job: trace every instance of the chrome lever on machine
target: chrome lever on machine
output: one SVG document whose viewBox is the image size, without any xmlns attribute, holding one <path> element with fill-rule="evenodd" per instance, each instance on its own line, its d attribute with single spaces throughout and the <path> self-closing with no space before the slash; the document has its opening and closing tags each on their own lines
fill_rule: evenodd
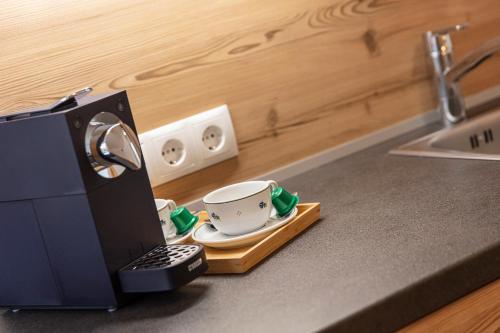
<svg viewBox="0 0 500 333">
<path fill-rule="evenodd" d="M 108 126 L 106 129 L 97 140 L 97 148 L 101 156 L 112 164 L 116 163 L 132 170 L 139 170 L 142 164 L 141 157 L 140 143 L 137 137 L 131 128 L 127 125 L 120 121 L 121 122 Z"/>
<path fill-rule="evenodd" d="M 445 74 L 453 65 L 453 46 L 450 33 L 466 29 L 470 25 L 467 23 L 463 23 L 432 31 L 427 31 L 424 36 L 426 41 L 427 47 L 434 69 L 434 76 L 438 87 L 439 103 L 440 110 L 445 124 L 450 125 L 456 123 L 465 118 L 465 107 L 461 92 L 457 84 L 451 86 L 447 84 Z"/>
<path fill-rule="evenodd" d="M 142 156 L 139 139 L 131 128 L 113 113 L 104 111 L 97 114 L 89 121 L 85 134 L 85 149 L 87 157 L 94 171 L 104 178 L 114 178 L 119 176 L 127 169 L 134 171 L 140 170 L 142 166 Z M 52 110 L 56 109 L 65 108 L 78 104 L 78 100 L 92 92 L 92 87 L 86 87 L 60 99 L 51 108 Z"/>
<path fill-rule="evenodd" d="M 105 178 L 114 178 L 120 175 L 127 169 L 134 171 L 141 169 L 142 165 L 142 155 L 139 140 L 132 129 L 114 114 L 109 112 L 101 112 L 94 116 L 88 124 L 85 136 L 85 150 L 90 163 L 94 170 L 101 176 Z"/>
</svg>

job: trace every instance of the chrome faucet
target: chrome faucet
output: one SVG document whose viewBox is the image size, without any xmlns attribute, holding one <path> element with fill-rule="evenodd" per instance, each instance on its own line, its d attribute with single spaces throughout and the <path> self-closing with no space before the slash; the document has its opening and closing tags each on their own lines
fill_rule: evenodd
<svg viewBox="0 0 500 333">
<path fill-rule="evenodd" d="M 445 126 L 451 126 L 466 118 L 466 109 L 463 95 L 458 84 L 461 79 L 498 51 L 500 51 L 500 37 L 495 38 L 485 43 L 475 50 L 466 55 L 460 62 L 454 64 L 453 59 L 453 51 L 450 33 L 454 31 L 459 31 L 464 29 L 469 25 L 465 23 L 446 28 L 436 31 L 429 31 L 425 33 L 425 37 L 429 54 L 432 61 L 438 91 L 439 103 L 439 110 L 442 116 Z"/>
</svg>

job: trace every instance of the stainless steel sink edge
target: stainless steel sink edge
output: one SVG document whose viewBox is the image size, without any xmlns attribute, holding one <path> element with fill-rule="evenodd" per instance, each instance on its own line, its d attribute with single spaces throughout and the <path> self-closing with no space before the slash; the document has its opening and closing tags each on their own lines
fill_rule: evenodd
<svg viewBox="0 0 500 333">
<path fill-rule="evenodd" d="M 485 160 L 500 160 L 500 154 L 489 154 L 473 153 L 433 147 L 432 144 L 435 139 L 454 129 L 452 128 L 445 128 L 407 143 L 391 150 L 388 154 L 397 155 L 419 157 L 447 158 L 452 159 L 462 159 Z"/>
</svg>

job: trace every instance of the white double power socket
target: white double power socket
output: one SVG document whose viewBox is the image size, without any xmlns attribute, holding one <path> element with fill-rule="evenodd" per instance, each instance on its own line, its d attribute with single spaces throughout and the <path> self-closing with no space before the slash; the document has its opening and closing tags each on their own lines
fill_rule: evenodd
<svg viewBox="0 0 500 333">
<path fill-rule="evenodd" d="M 235 135 L 228 107 L 223 105 L 208 111 L 162 126 L 139 135 L 141 147 L 152 186 L 156 186 L 235 156 L 239 154 Z"/>
</svg>

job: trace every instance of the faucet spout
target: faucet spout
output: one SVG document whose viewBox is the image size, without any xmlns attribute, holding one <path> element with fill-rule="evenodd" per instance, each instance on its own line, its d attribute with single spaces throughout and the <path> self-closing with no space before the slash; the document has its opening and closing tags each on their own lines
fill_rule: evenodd
<svg viewBox="0 0 500 333">
<path fill-rule="evenodd" d="M 481 45 L 480 47 L 467 54 L 461 61 L 444 71 L 444 74 L 447 84 L 451 86 L 460 80 L 465 76 L 476 68 L 500 50 L 500 36 L 490 40 Z"/>
</svg>

